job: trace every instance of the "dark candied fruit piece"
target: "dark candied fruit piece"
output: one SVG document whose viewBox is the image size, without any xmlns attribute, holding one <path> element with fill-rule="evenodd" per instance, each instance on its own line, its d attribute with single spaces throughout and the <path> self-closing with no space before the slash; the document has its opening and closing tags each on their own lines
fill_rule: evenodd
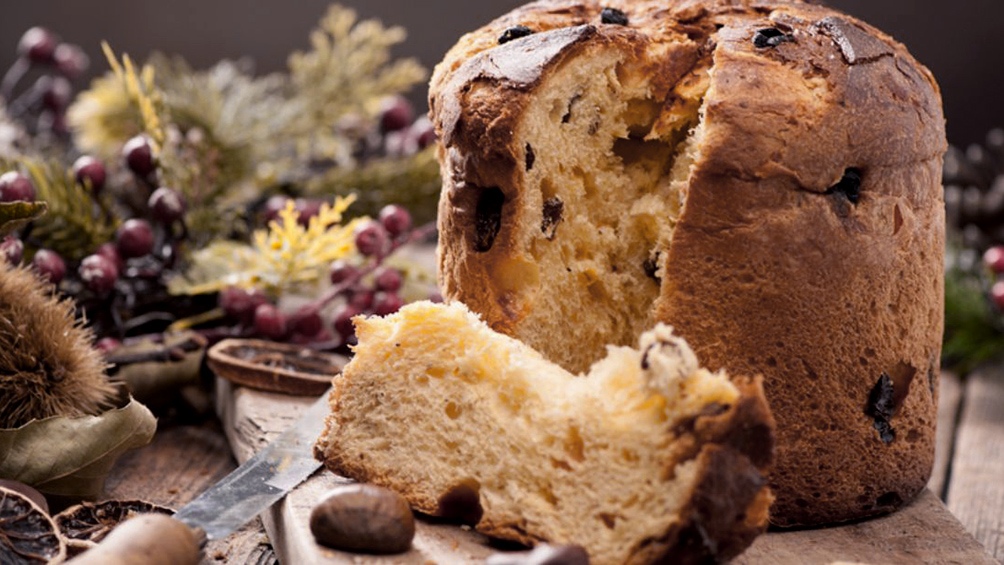
<svg viewBox="0 0 1004 565">
<path fill-rule="evenodd" d="M 505 202 L 505 196 L 499 188 L 493 187 L 483 190 L 478 199 L 475 215 L 474 228 L 474 249 L 479 252 L 486 252 L 490 250 L 501 227 L 502 208 Z"/>
<path fill-rule="evenodd" d="M 534 33 L 529 27 L 522 25 L 518 25 L 506 29 L 498 39 L 498 43 L 501 45 L 513 40 L 528 36 Z"/>
<path fill-rule="evenodd" d="M 601 11 L 601 23 L 606 24 L 610 24 L 626 26 L 629 21 L 627 15 L 619 9 L 606 7 Z"/>
<path fill-rule="evenodd" d="M 776 47 L 782 43 L 789 41 L 794 41 L 793 37 L 776 28 L 763 28 L 756 31 L 753 37 L 754 46 L 761 49 L 771 47 Z"/>
<path fill-rule="evenodd" d="M 546 236 L 548 240 L 552 240 L 555 235 L 557 226 L 561 221 L 563 217 L 563 201 L 557 197 L 551 197 L 543 203 L 543 212 L 542 217 L 541 230 Z"/>
<path fill-rule="evenodd" d="M 844 196 L 847 200 L 853 204 L 857 204 L 860 199 L 860 190 L 862 179 L 862 173 L 859 169 L 853 168 L 847 168 L 840 181 L 835 185 L 827 190 L 826 194 L 832 195 L 837 194 Z"/>
<path fill-rule="evenodd" d="M 870 392 L 865 410 L 866 415 L 874 419 L 873 427 L 878 431 L 880 439 L 885 443 L 892 443 L 895 438 L 895 431 L 890 423 L 895 411 L 895 393 L 893 381 L 887 373 L 882 373 L 879 379 Z"/>
<path fill-rule="evenodd" d="M 480 501 L 480 485 L 477 480 L 470 478 L 462 481 L 453 486 L 439 498 L 436 515 L 468 525 L 474 526 L 481 520 L 484 511 Z"/>
</svg>

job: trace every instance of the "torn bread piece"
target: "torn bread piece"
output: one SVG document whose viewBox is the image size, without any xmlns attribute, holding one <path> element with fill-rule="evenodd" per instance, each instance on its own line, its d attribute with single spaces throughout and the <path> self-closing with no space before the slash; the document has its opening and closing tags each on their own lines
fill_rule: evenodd
<svg viewBox="0 0 1004 565">
<path fill-rule="evenodd" d="M 758 379 L 735 379 L 700 368 L 691 349 L 664 324 L 642 334 L 638 348 L 615 346 L 584 375 L 573 375 L 515 339 L 493 331 L 460 303 L 445 305 L 417 302 L 386 318 L 357 318 L 358 347 L 331 394 L 332 413 L 314 452 L 330 469 L 344 476 L 389 487 L 403 494 L 417 511 L 461 521 L 490 536 L 530 544 L 541 542 L 583 545 L 595 563 L 700 562 L 729 559 L 744 550 L 767 525 L 771 496 L 765 476 L 773 455 L 773 423 Z"/>
</svg>

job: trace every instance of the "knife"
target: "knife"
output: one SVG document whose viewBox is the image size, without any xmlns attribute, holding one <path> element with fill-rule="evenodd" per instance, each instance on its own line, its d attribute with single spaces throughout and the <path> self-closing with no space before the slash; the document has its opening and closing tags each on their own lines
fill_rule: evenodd
<svg viewBox="0 0 1004 565">
<path fill-rule="evenodd" d="M 313 444 L 323 431 L 325 418 L 329 410 L 327 391 L 304 413 L 294 425 L 220 481 L 180 509 L 171 517 L 159 514 L 147 514 L 125 521 L 111 532 L 104 541 L 70 561 L 73 565 L 160 565 L 198 564 L 201 548 L 209 540 L 220 539 L 235 531 L 274 504 L 321 466 L 312 453 Z"/>
</svg>

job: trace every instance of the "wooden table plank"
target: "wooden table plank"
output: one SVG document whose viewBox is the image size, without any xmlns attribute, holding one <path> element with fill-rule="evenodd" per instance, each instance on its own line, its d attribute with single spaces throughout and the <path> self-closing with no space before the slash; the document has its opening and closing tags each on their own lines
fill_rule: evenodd
<svg viewBox="0 0 1004 565">
<path fill-rule="evenodd" d="M 769 533 L 760 537 L 750 549 L 733 563 L 741 565 L 798 565 L 827 564 L 837 560 L 889 565 L 923 563 L 995 564 L 994 560 L 945 507 L 934 493 L 927 491 L 914 503 L 890 516 L 832 528 Z M 430 561 L 443 564 L 480 562 L 493 551 L 484 538 L 458 527 L 421 522 L 413 551 L 402 556 L 386 557 L 361 556 L 326 550 L 314 543 L 308 527 L 308 512 L 325 491 L 343 480 L 322 469 L 262 517 L 278 557 L 285 563 L 423 563 Z M 244 459 L 289 425 L 314 400 L 259 392 L 223 384 L 218 395 L 223 423 L 238 460 Z"/>
<path fill-rule="evenodd" d="M 116 464 L 105 485 L 105 499 L 139 499 L 175 509 L 179 508 L 237 467 L 218 421 L 210 419 L 193 423 L 161 423 L 151 445 L 125 453 Z M 242 529 L 221 540 L 207 543 L 201 565 L 240 564 L 272 565 L 277 560 L 259 519 L 254 519 Z"/>
<path fill-rule="evenodd" d="M 956 444 L 950 472 L 950 482 L 947 499 L 948 508 L 954 513 L 970 532 L 976 536 L 997 559 L 1004 560 L 1004 364 L 1000 363 L 980 369 L 969 375 L 965 384 L 963 406 L 958 428 Z"/>
<path fill-rule="evenodd" d="M 931 477 L 927 488 L 944 500 L 946 495 L 948 476 L 956 433 L 956 425 L 962 398 L 962 386 L 959 378 L 955 373 L 942 372 L 939 383 L 939 400 L 936 439 L 936 448 L 935 459 Z"/>
</svg>

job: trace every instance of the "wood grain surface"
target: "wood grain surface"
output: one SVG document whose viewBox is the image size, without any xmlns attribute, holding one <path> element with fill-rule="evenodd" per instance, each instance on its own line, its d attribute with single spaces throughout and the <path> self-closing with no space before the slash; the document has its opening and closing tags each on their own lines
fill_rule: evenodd
<svg viewBox="0 0 1004 565">
<path fill-rule="evenodd" d="M 236 468 L 236 464 L 229 452 L 229 446 L 218 422 L 214 420 L 203 420 L 197 423 L 162 423 L 151 445 L 128 452 L 120 459 L 105 486 L 105 499 L 138 499 L 174 509 L 179 508 Z M 237 532 L 224 539 L 208 542 L 201 565 L 228 563 L 239 564 L 271 565 L 276 562 L 272 547 L 259 519 L 255 518 Z"/>
<path fill-rule="evenodd" d="M 956 425 L 961 405 L 963 389 L 960 379 L 955 373 L 942 372 L 939 381 L 939 404 L 936 434 L 936 456 L 931 476 L 927 488 L 944 500 L 947 490 L 949 470 L 953 453 L 956 431 Z"/>
<path fill-rule="evenodd" d="M 980 539 L 991 553 L 999 559 L 1004 559 L 1004 364 L 981 368 L 968 376 L 962 409 L 958 423 L 947 494 L 948 507 L 967 529 Z"/>
<path fill-rule="evenodd" d="M 767 533 L 760 537 L 748 551 L 733 562 L 741 565 L 829 564 L 836 560 L 889 565 L 921 563 L 995 564 L 994 560 L 932 492 L 926 490 L 915 502 L 898 512 L 882 518 L 831 528 Z M 364 557 L 324 549 L 313 541 L 308 524 L 309 511 L 326 490 L 344 480 L 322 469 L 261 517 L 277 555 L 282 563 L 348 564 L 353 563 L 478 563 L 495 550 L 484 537 L 458 527 L 421 521 L 413 550 L 407 554 L 391 557 Z M 292 423 L 296 417 L 313 399 L 291 397 L 231 387 L 225 382 L 218 392 L 218 407 L 225 430 L 238 460 L 243 460 Z"/>
</svg>

